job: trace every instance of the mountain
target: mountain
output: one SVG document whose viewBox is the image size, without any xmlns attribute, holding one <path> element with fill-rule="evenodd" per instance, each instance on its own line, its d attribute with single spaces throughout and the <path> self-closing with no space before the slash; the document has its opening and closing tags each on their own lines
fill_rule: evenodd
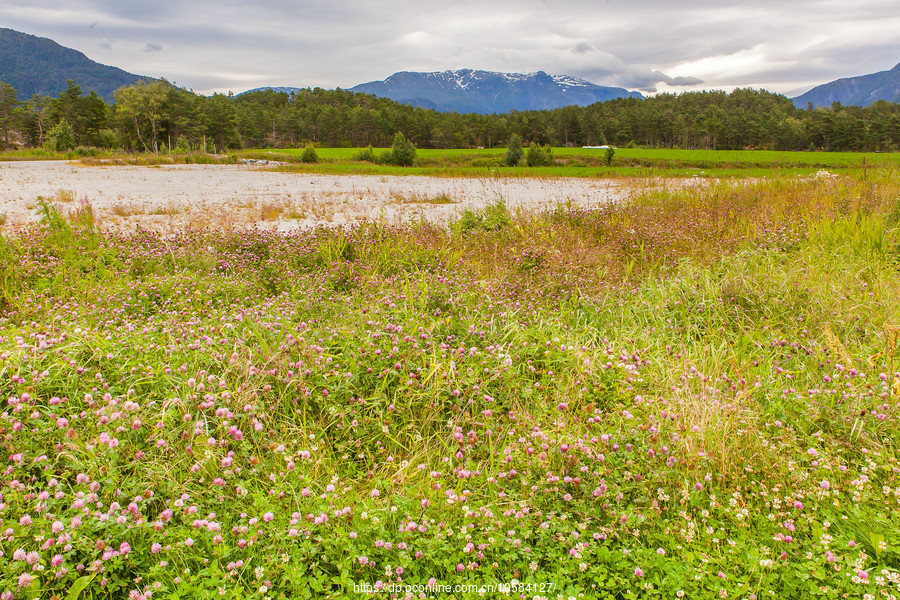
<svg viewBox="0 0 900 600">
<path fill-rule="evenodd" d="M 536 110 L 557 108 L 569 105 L 585 105 L 623 97 L 644 98 L 641 94 L 620 88 L 600 86 L 582 79 L 565 75 L 548 75 L 542 71 L 526 74 L 497 72 L 463 69 L 464 70 L 423 73 L 419 72 L 398 72 L 382 81 L 375 81 L 354 86 L 350 91 L 366 93 L 421 107 L 434 109 L 444 112 L 477 113 L 481 114 L 504 113 L 514 110 Z"/>
<path fill-rule="evenodd" d="M 25 100 L 36 93 L 55 97 L 67 89 L 67 79 L 71 79 L 81 86 L 85 95 L 92 90 L 109 102 L 114 100 L 113 92 L 120 87 L 130 85 L 149 78 L 129 73 L 118 68 L 104 65 L 91 60 L 82 53 L 62 46 L 51 40 L 5 28 L 0 28 L 0 81 L 4 81 L 15 87 L 19 100 Z"/>
<path fill-rule="evenodd" d="M 885 100 L 891 102 L 900 102 L 900 63 L 894 69 L 856 77 L 844 78 L 820 85 L 805 93 L 792 99 L 795 105 L 800 108 L 806 108 L 809 102 L 816 106 L 829 106 L 835 102 L 839 102 L 844 105 L 868 106 L 879 100 Z"/>
</svg>

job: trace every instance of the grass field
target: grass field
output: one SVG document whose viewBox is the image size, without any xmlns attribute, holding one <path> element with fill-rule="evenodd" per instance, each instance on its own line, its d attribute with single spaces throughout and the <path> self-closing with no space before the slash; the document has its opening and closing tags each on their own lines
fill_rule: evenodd
<svg viewBox="0 0 900 600">
<path fill-rule="evenodd" d="M 675 177 L 739 177 L 804 176 L 813 174 L 822 169 L 854 175 L 883 168 L 895 168 L 900 162 L 900 153 L 777 152 L 760 150 L 726 151 L 616 148 L 612 166 L 607 166 L 604 149 L 554 148 L 552 152 L 558 165 L 545 167 L 506 167 L 504 161 L 505 149 L 469 150 L 465 149 L 445 150 L 419 149 L 417 167 L 404 168 L 373 164 L 354 160 L 360 149 L 348 148 L 323 148 L 316 150 L 321 162 L 315 165 L 297 165 L 289 168 L 331 173 L 407 174 L 457 176 L 481 176 L 492 173 L 504 176 L 641 177 L 665 175 Z M 241 155 L 298 162 L 303 149 L 245 152 Z M 377 154 L 388 149 L 376 149 Z"/>
<path fill-rule="evenodd" d="M 316 148 L 320 163 L 303 165 L 299 160 L 305 149 L 241 150 L 225 156 L 196 153 L 188 155 L 135 155 L 89 149 L 64 153 L 33 150 L 0 153 L 0 160 L 34 160 L 57 159 L 79 160 L 91 164 L 136 164 L 232 162 L 240 158 L 266 159 L 293 163 L 285 169 L 319 173 L 342 174 L 460 176 L 466 177 L 492 175 L 512 177 L 693 177 L 744 178 L 809 176 L 821 170 L 857 176 L 885 168 L 892 169 L 900 165 L 900 153 L 810 152 L 788 152 L 757 150 L 728 151 L 616 148 L 612 165 L 607 167 L 604 149 L 556 148 L 552 150 L 556 165 L 544 167 L 507 167 L 504 162 L 505 149 L 419 149 L 417 165 L 413 167 L 399 167 L 356 160 L 360 148 Z M 389 150 L 383 147 L 374 151 L 379 154 Z"/>
<path fill-rule="evenodd" d="M 406 597 L 463 598 L 896 598 L 900 579 L 900 175 L 883 167 L 862 177 L 830 177 L 713 183 L 699 191 L 649 191 L 625 205 L 513 216 L 502 203 L 465 213 L 448 228 L 378 223 L 284 234 L 254 230 L 187 230 L 171 235 L 98 232 L 87 207 L 65 218 L 43 203 L 44 224 L 0 236 L 0 386 L 3 396 L 0 496 L 0 592 L 3 598 L 367 598 L 364 588 Z"/>
</svg>

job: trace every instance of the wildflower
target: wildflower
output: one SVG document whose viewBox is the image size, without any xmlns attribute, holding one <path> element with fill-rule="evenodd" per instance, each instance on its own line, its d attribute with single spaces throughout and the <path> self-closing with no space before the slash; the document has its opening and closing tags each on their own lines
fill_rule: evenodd
<svg viewBox="0 0 900 600">
<path fill-rule="evenodd" d="M 640 567 L 636 567 L 634 571 L 634 576 L 637 577 L 643 577 L 644 573 L 642 569 Z"/>
</svg>

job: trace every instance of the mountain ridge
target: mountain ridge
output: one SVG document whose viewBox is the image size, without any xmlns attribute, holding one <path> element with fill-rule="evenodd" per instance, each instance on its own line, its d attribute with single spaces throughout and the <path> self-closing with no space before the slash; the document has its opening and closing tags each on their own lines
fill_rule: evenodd
<svg viewBox="0 0 900 600">
<path fill-rule="evenodd" d="M 79 85 L 86 94 L 93 90 L 107 101 L 113 101 L 113 92 L 120 87 L 153 78 L 132 74 L 116 67 L 101 64 L 89 58 L 80 51 L 65 47 L 52 40 L 6 28 L 0 28 L 0 79 L 12 85 L 16 90 L 18 97 L 23 100 L 36 94 L 55 96 L 66 90 L 69 78 Z"/>
<path fill-rule="evenodd" d="M 815 87 L 803 94 L 791 99 L 798 108 L 805 108 L 811 103 L 813 107 L 830 106 L 835 102 L 839 102 L 844 105 L 868 106 L 879 100 L 886 100 L 890 102 L 900 102 L 900 62 L 891 69 L 869 74 L 838 79 Z"/>
<path fill-rule="evenodd" d="M 570 75 L 549 75 L 543 71 L 531 73 L 508 73 L 468 69 L 428 72 L 399 71 L 384 80 L 368 82 L 349 88 L 350 91 L 368 93 L 425 108 L 430 108 L 443 112 L 477 113 L 484 114 L 558 108 L 570 105 L 582 106 L 616 98 L 628 97 L 643 98 L 639 92 L 631 92 L 622 88 L 601 86 Z"/>
</svg>

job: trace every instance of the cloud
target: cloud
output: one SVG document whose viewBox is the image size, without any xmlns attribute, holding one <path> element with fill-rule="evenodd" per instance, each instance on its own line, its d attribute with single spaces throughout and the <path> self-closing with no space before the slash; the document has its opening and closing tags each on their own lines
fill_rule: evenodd
<svg viewBox="0 0 900 600">
<path fill-rule="evenodd" d="M 240 90 L 261 85 L 312 85 L 349 87 L 403 70 L 431 71 L 461 68 L 577 75 L 598 83 L 645 91 L 769 86 L 777 92 L 892 67 L 900 56 L 900 13 L 894 0 L 862 0 L 840 3 L 829 0 L 758 0 L 749 4 L 744 0 L 643 0 L 634 3 L 588 0 L 453 0 L 396 0 L 389 10 L 369 0 L 304 0 L 268 0 L 260 4 L 238 0 L 162 0 L 134 3 L 117 0 L 43 0 L 33 3 L 0 2 L 0 24 L 50 38 L 81 51 L 115 48 L 115 54 L 104 53 L 104 60 L 134 73 L 165 77 L 202 92 Z"/>
<path fill-rule="evenodd" d="M 594 52 L 598 50 L 595 47 L 587 42 L 581 41 L 571 48 L 570 51 L 576 54 L 581 54 L 589 52 Z"/>
</svg>

